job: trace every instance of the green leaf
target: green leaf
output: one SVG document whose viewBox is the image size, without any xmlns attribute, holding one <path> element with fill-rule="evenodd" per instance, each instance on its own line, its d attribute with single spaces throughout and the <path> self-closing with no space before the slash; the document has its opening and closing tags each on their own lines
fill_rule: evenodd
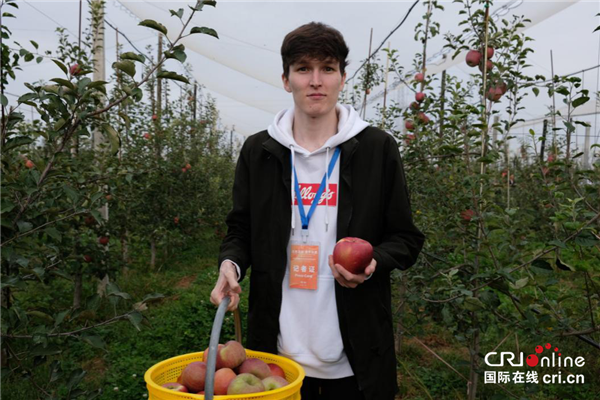
<svg viewBox="0 0 600 400">
<path fill-rule="evenodd" d="M 147 19 L 147 20 L 142 21 L 137 25 L 147 27 L 158 31 L 164 34 L 165 36 L 167 33 L 167 28 L 163 25 L 153 20 L 151 20 Z"/>
<path fill-rule="evenodd" d="M 12 211 L 16 206 L 14 203 L 7 199 L 2 199 L 0 202 L 0 213 L 3 213 Z"/>
<path fill-rule="evenodd" d="M 86 371 L 85 371 L 81 369 L 75 369 L 71 374 L 68 385 L 69 391 L 70 391 L 77 387 L 83 378 L 86 374 Z"/>
<path fill-rule="evenodd" d="M 573 107 L 575 108 L 580 106 L 584 104 L 591 99 L 588 97 L 583 96 L 576 99 L 572 102 Z"/>
<path fill-rule="evenodd" d="M 26 313 L 27 315 L 40 318 L 52 323 L 54 322 L 54 319 L 49 315 L 41 311 L 35 310 L 31 310 L 33 311 L 27 311 Z"/>
<path fill-rule="evenodd" d="M 176 59 L 182 63 L 184 63 L 187 57 L 186 53 L 185 52 L 185 46 L 182 44 L 173 48 L 173 50 L 169 52 L 165 52 L 166 59 L 167 58 L 172 58 Z"/>
<path fill-rule="evenodd" d="M 38 94 L 36 93 L 27 93 L 18 98 L 18 103 L 24 103 L 28 101 L 38 97 Z"/>
<path fill-rule="evenodd" d="M 157 78 L 168 79 L 179 81 L 189 84 L 189 80 L 187 78 L 176 73 L 171 71 L 162 71 L 157 74 Z"/>
<path fill-rule="evenodd" d="M 53 130 L 57 132 L 62 128 L 63 128 L 66 122 L 67 121 L 63 118 L 61 118 L 54 124 L 53 129 Z"/>
<path fill-rule="evenodd" d="M 127 313 L 127 317 L 134 327 L 139 331 L 141 331 L 141 323 L 143 319 L 143 318 L 142 314 L 136 311 L 134 311 L 128 314 Z"/>
<path fill-rule="evenodd" d="M 5 152 L 14 148 L 26 145 L 28 145 L 34 141 L 32 138 L 24 136 L 16 136 L 18 137 L 11 138 L 7 140 L 6 144 L 2 147 L 2 151 Z"/>
<path fill-rule="evenodd" d="M 537 87 L 533 87 L 532 90 L 536 97 L 539 95 L 539 89 Z"/>
<path fill-rule="evenodd" d="M 120 55 L 121 60 L 130 60 L 137 61 L 143 63 L 145 62 L 145 56 L 141 54 L 139 54 L 132 52 L 125 52 Z"/>
<path fill-rule="evenodd" d="M 103 125 L 104 130 L 107 134 L 108 137 L 111 144 L 111 150 L 113 154 L 119 153 L 118 152 L 121 145 L 121 141 L 120 136 L 116 130 L 111 126 L 107 124 Z"/>
<path fill-rule="evenodd" d="M 556 246 L 565 249 L 567 248 L 565 243 L 561 241 L 557 240 L 551 240 L 553 241 L 549 241 L 548 244 L 549 245 Z"/>
<path fill-rule="evenodd" d="M 66 184 L 63 184 L 62 188 L 65 193 L 73 203 L 76 203 L 79 199 L 79 195 L 77 191 L 70 186 Z"/>
<path fill-rule="evenodd" d="M 65 79 L 59 78 L 53 78 L 49 80 L 57 83 L 62 86 L 65 86 L 73 90 L 75 90 L 75 87 L 73 83 Z"/>
<path fill-rule="evenodd" d="M 38 43 L 32 40 L 30 40 L 30 43 L 36 48 L 34 49 L 38 49 L 39 47 Z"/>
<path fill-rule="evenodd" d="M 470 311 L 478 311 L 486 308 L 485 307 L 484 305 L 478 298 L 472 297 L 466 297 L 464 300 L 464 308 Z"/>
<path fill-rule="evenodd" d="M 4 94 L 0 94 L 0 105 L 3 106 L 7 106 L 8 104 L 8 99 Z"/>
<path fill-rule="evenodd" d="M 105 349 L 105 343 L 102 337 L 98 336 L 89 336 L 85 335 L 84 337 L 82 334 L 81 338 L 83 341 L 89 344 L 93 347 L 101 349 Z"/>
<path fill-rule="evenodd" d="M 535 267 L 540 269 L 552 271 L 553 270 L 551 265 L 548 261 L 541 259 L 537 259 L 532 262 L 532 267 Z M 536 272 L 535 269 L 534 272 Z"/>
<path fill-rule="evenodd" d="M 562 258 L 558 257 L 556 259 L 556 265 L 559 269 L 567 271 L 575 271 L 576 269 L 562 260 L 560 259 Z"/>
<path fill-rule="evenodd" d="M 131 124 L 131 121 L 129 117 L 126 113 L 122 112 L 119 112 L 118 115 L 122 118 L 124 122 L 126 127 L 129 128 Z"/>
<path fill-rule="evenodd" d="M 133 78 L 135 77 L 136 72 L 135 68 L 135 64 L 131 61 L 127 60 L 123 60 L 123 61 L 114 62 L 112 65 L 113 68 L 120 70 L 124 72 Z"/>
<path fill-rule="evenodd" d="M 31 230 L 33 228 L 33 224 L 29 223 L 31 222 L 22 221 L 18 221 L 17 224 L 19 231 L 19 232 L 24 233 Z"/>
<path fill-rule="evenodd" d="M 41 344 L 37 344 L 39 345 L 34 346 L 30 353 L 31 355 L 36 356 L 46 356 L 60 354 L 62 351 L 58 346 L 54 345 L 49 345 L 45 347 Z"/>
<path fill-rule="evenodd" d="M 57 60 L 53 59 L 52 60 L 55 64 L 61 68 L 65 74 L 66 75 L 68 75 L 68 68 L 61 62 Z"/>
<path fill-rule="evenodd" d="M 52 238 L 58 241 L 59 241 L 63 238 L 62 237 L 60 233 L 57 229 L 53 227 L 50 227 L 45 229 L 45 233 Z"/>
<path fill-rule="evenodd" d="M 55 317 L 55 322 L 54 326 L 55 328 L 59 326 L 64 320 L 66 316 L 70 313 L 70 310 L 65 310 L 63 311 L 58 313 Z"/>
<path fill-rule="evenodd" d="M 516 281 L 514 284 L 510 283 L 510 287 L 516 290 L 518 290 L 526 286 L 530 278 L 526 277 Z"/>
<path fill-rule="evenodd" d="M 60 270 L 56 270 L 56 269 L 50 271 L 50 274 L 55 275 L 64 279 L 71 281 L 73 281 L 73 279 L 67 272 Z"/>
<path fill-rule="evenodd" d="M 211 6 L 216 7 L 216 1 L 197 1 L 195 6 L 188 6 L 191 10 L 196 11 L 202 11 L 204 5 L 208 5 Z"/>
<path fill-rule="evenodd" d="M 177 16 L 180 20 L 183 17 L 184 9 L 182 8 L 181 7 L 178 11 L 170 10 L 171 16 Z"/>
<path fill-rule="evenodd" d="M 190 34 L 195 34 L 199 33 L 200 34 L 204 34 L 212 36 L 218 39 L 219 38 L 217 33 L 214 29 L 205 27 L 194 27 L 190 30 Z"/>
<path fill-rule="evenodd" d="M 148 303 L 164 298 L 164 295 L 159 293 L 155 293 L 147 295 L 146 295 L 142 301 L 142 303 L 144 303 L 148 302 Z"/>
<path fill-rule="evenodd" d="M 88 84 L 87 87 L 88 89 L 97 88 L 103 88 L 104 90 L 104 86 L 109 82 L 99 80 L 98 81 L 94 81 Z M 105 90 L 104 91 L 105 93 Z"/>
</svg>

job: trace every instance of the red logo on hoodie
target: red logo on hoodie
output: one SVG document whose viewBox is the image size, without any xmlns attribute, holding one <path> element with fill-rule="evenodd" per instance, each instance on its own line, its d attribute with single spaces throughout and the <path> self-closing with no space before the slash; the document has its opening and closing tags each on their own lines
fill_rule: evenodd
<svg viewBox="0 0 600 400">
<path fill-rule="evenodd" d="M 300 183 L 300 192 L 302 200 L 302 204 L 305 206 L 311 206 L 320 186 L 320 184 L 304 184 Z M 337 206 L 337 184 L 329 184 L 329 191 L 327 192 L 324 190 L 318 202 L 317 206 L 326 205 L 333 206 Z M 294 205 L 299 205 L 296 197 L 295 199 Z"/>
</svg>

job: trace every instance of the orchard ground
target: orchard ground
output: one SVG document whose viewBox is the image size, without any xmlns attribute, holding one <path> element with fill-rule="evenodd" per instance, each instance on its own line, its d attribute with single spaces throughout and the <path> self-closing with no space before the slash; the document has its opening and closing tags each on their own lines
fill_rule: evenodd
<svg viewBox="0 0 600 400">
<path fill-rule="evenodd" d="M 160 271 L 148 271 L 147 264 L 149 253 L 146 249 L 134 249 L 135 260 L 120 278 L 121 288 L 135 297 L 154 291 L 163 293 L 165 297 L 150 305 L 146 315 L 149 321 L 139 332 L 129 323 L 120 323 L 107 329 L 106 351 L 95 349 L 82 342 L 73 344 L 63 356 L 66 368 L 81 365 L 88 372 L 81 385 L 87 389 L 103 388 L 99 400 L 139 399 L 146 398 L 147 393 L 143 377 L 146 370 L 159 361 L 178 355 L 200 351 L 208 346 L 212 324 L 216 309 L 209 301 L 209 295 L 216 280 L 216 256 L 220 238 L 216 235 L 199 245 L 181 250 L 172 262 L 163 264 Z M 468 376 L 469 360 L 468 350 L 453 337 L 442 324 L 437 323 L 426 313 L 418 315 L 410 313 L 404 316 L 396 315 L 416 337 L 405 334 L 397 351 L 397 368 L 400 391 L 396 399 L 462 399 L 466 397 L 466 381 L 435 357 L 424 345 L 440 356 L 464 376 Z M 539 385 L 537 393 L 533 386 L 527 398 L 532 400 L 573 398 L 576 393 L 579 399 L 594 399 L 600 384 L 600 361 L 591 347 L 581 345 L 575 337 L 560 339 L 564 353 L 583 355 L 586 360 L 585 372 L 586 384 L 581 386 L 565 385 Z M 28 400 L 38 398 L 39 393 L 30 385 L 25 385 L 21 379 L 3 382 L 3 398 L 14 400 Z M 27 294 L 31 302 L 57 301 L 61 287 L 49 287 L 47 291 Z M 483 348 L 492 349 L 503 337 L 493 326 L 485 336 Z M 225 319 L 220 342 L 234 339 L 233 317 L 230 313 Z M 480 399 L 503 399 L 496 388 L 481 385 Z M 248 278 L 242 284 L 241 311 L 247 311 Z M 533 349 L 537 343 L 519 336 L 520 349 Z M 516 342 L 514 336 L 500 348 L 504 351 L 515 351 Z M 93 292 L 96 287 L 85 286 L 85 292 Z M 511 392 L 516 385 L 505 385 Z M 247 324 L 243 317 L 242 323 L 244 332 Z"/>
</svg>

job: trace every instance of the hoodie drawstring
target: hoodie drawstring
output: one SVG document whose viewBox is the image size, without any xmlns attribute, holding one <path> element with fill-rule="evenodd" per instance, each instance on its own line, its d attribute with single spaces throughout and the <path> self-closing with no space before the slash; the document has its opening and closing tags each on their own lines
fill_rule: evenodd
<svg viewBox="0 0 600 400">
<path fill-rule="evenodd" d="M 329 153 L 330 147 L 327 147 L 326 150 L 325 169 L 326 183 L 325 190 L 326 198 L 326 202 L 325 229 L 326 233 L 328 231 L 328 227 L 329 221 L 328 216 L 329 204 L 328 206 L 329 200 L 329 186 L 328 182 L 329 176 L 328 172 L 329 160 Z"/>
<path fill-rule="evenodd" d="M 291 199 L 292 197 L 291 206 L 291 221 L 292 235 L 294 235 L 295 224 L 294 205 L 296 200 L 295 197 L 295 182 L 294 178 L 295 164 L 295 155 L 294 146 L 290 144 L 291 157 L 292 161 L 291 182 Z"/>
</svg>

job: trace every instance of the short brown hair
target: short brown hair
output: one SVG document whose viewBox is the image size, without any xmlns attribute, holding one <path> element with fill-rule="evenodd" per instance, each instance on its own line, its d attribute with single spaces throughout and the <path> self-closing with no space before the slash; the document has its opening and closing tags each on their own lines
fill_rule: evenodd
<svg viewBox="0 0 600 400">
<path fill-rule="evenodd" d="M 281 48 L 284 76 L 289 79 L 289 66 L 306 58 L 312 58 L 321 61 L 332 59 L 340 62 L 340 72 L 343 77 L 345 69 L 348 64 L 346 60 L 349 50 L 341 33 L 337 30 L 325 24 L 317 22 L 311 22 L 297 28 L 286 35 Z"/>
</svg>

